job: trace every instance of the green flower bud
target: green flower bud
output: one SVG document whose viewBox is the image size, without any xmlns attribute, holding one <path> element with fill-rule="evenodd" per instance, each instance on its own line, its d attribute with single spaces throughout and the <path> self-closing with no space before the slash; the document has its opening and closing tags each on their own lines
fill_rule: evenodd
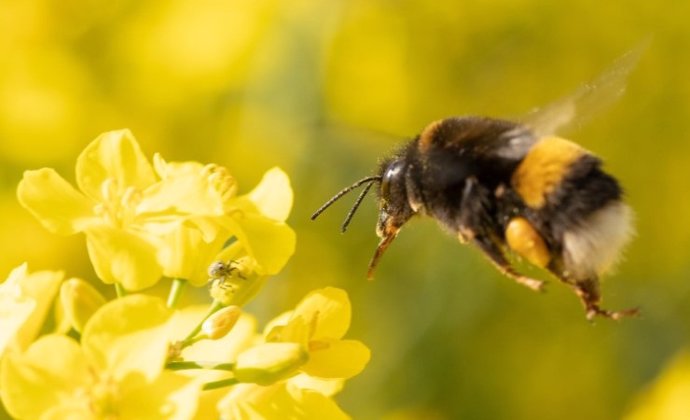
<svg viewBox="0 0 690 420">
<path fill-rule="evenodd" d="M 100 307 L 106 303 L 106 299 L 91 285 L 83 280 L 76 278 L 71 278 L 61 284 L 60 293 L 60 301 L 65 319 L 65 322 L 81 334 L 84 326 L 89 319 Z"/>
<path fill-rule="evenodd" d="M 299 368 L 307 362 L 309 357 L 307 350 L 301 345 L 297 343 L 286 343 L 264 343 L 251 348 L 239 354 L 234 370 L 235 378 L 241 382 L 250 383 L 254 383 L 265 386 L 272 384 L 282 379 L 288 378 L 297 372 Z"/>
</svg>

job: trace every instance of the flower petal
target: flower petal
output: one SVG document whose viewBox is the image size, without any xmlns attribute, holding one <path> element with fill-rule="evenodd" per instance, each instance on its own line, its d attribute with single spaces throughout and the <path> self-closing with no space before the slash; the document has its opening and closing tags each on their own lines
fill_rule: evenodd
<svg viewBox="0 0 690 420">
<path fill-rule="evenodd" d="M 254 385 L 244 385 L 236 386 L 224 399 L 219 402 L 218 407 L 222 418 L 260 420 L 281 420 L 286 419 L 315 420 L 327 419 L 332 420 L 343 420 L 351 418 L 342 411 L 333 400 L 315 391 L 301 389 L 284 382 L 268 387 L 262 387 Z"/>
<path fill-rule="evenodd" d="M 94 215 L 93 210 L 95 203 L 79 192 L 54 170 L 50 168 L 44 168 L 39 170 L 25 171 L 17 189 L 17 196 L 20 203 L 27 210 L 48 230 L 54 233 L 65 235 L 74 234 L 99 221 Z"/>
<path fill-rule="evenodd" d="M 301 373 L 288 380 L 290 384 L 302 389 L 306 389 L 315 391 L 327 396 L 334 396 L 342 390 L 345 384 L 345 379 L 340 378 L 334 379 L 329 379 L 319 378 L 302 373 Z"/>
<path fill-rule="evenodd" d="M 293 314 L 294 317 L 302 317 L 309 322 L 314 322 L 313 331 L 311 335 L 311 339 L 318 339 L 325 338 L 338 339 L 344 336 L 349 327 L 351 319 L 351 305 L 347 294 L 344 290 L 331 287 L 311 291 L 297 306 Z"/>
<path fill-rule="evenodd" d="M 222 215 L 224 211 L 224 198 L 233 195 L 236 189 L 236 182 L 223 167 L 211 165 L 203 165 L 197 162 L 167 163 L 157 154 L 154 158 L 156 169 L 162 179 L 146 190 L 144 198 L 137 208 L 137 212 L 141 214 L 171 213 L 190 215 Z"/>
<path fill-rule="evenodd" d="M 88 385 L 90 374 L 81 350 L 77 342 L 70 338 L 59 335 L 48 335 L 41 338 L 31 345 L 24 354 L 8 354 L 3 358 L 0 373 L 0 388 L 2 392 L 2 401 L 9 413 L 15 418 L 39 418 L 44 412 L 57 406 L 73 404 L 78 397 L 78 390 Z"/>
<path fill-rule="evenodd" d="M 225 217 L 220 222 L 225 225 L 230 232 L 235 235 L 240 243 L 246 248 L 248 253 L 254 258 L 259 266 L 256 271 L 264 275 L 272 275 L 278 273 L 285 265 L 294 252 L 296 244 L 296 236 L 293 230 L 287 225 L 253 213 L 244 213 L 235 217 Z"/>
<path fill-rule="evenodd" d="M 309 352 L 309 360 L 302 368 L 303 372 L 316 377 L 325 378 L 339 378 L 348 379 L 360 373 L 367 364 L 370 359 L 370 350 L 361 342 L 354 340 L 325 340 L 314 343 L 323 348 Z"/>
<path fill-rule="evenodd" d="M 76 168 L 76 178 L 79 188 L 89 197 L 97 201 L 103 201 L 101 186 L 108 178 L 114 180 L 118 189 L 118 196 L 122 195 L 127 187 L 134 187 L 139 190 L 143 190 L 154 183 L 156 179 L 152 167 L 146 158 L 131 132 L 126 129 L 103 133 L 85 148 L 77 159 Z"/>
<path fill-rule="evenodd" d="M 5 345 L 9 344 L 14 339 L 21 349 L 27 348 L 42 328 L 47 314 L 51 307 L 55 296 L 64 277 L 64 273 L 57 271 L 40 271 L 29 274 L 25 263 L 12 271 L 7 281 L 0 286 L 0 323 L 2 334 L 0 341 L 0 353 Z"/>
<path fill-rule="evenodd" d="M 157 260 L 157 249 L 152 238 L 130 231 L 103 226 L 89 228 L 86 232 L 87 240 L 87 249 L 92 263 L 97 274 L 102 281 L 108 284 L 121 283 L 127 291 L 137 291 L 154 285 L 160 278 L 162 274 L 162 269 Z"/>
<path fill-rule="evenodd" d="M 274 220 L 284 222 L 289 215 L 293 204 L 293 194 L 288 175 L 281 168 L 275 167 L 265 173 L 261 181 L 248 195 L 249 200 L 251 200 L 263 215 Z"/>
<path fill-rule="evenodd" d="M 172 278 L 180 278 L 188 280 L 191 284 L 197 287 L 205 285 L 208 281 L 207 269 L 217 254 L 221 250 L 226 238 L 219 236 L 214 240 L 207 242 L 204 237 L 202 231 L 194 227 L 188 227 L 184 225 L 180 225 L 175 229 L 162 237 L 163 246 L 158 255 L 165 276 Z"/>
<path fill-rule="evenodd" d="M 259 344 L 246 350 L 239 354 L 233 371 L 235 378 L 241 382 L 250 383 L 255 383 L 266 386 L 295 374 L 300 366 L 303 366 L 309 357 L 308 353 L 304 347 L 297 343 L 290 343 L 282 342 L 280 343 L 267 343 Z"/>
<path fill-rule="evenodd" d="M 71 327 L 81 334 L 88 319 L 102 306 L 106 303 L 106 299 L 101 295 L 99 291 L 90 284 L 83 280 L 78 278 L 71 278 L 61 284 L 59 297 L 60 303 L 59 307 L 63 310 L 62 316 L 64 316 Z"/>
<path fill-rule="evenodd" d="M 117 379 L 121 379 L 131 372 L 141 372 L 149 381 L 153 381 L 160 373 L 166 360 L 171 324 L 168 322 L 173 312 L 166 308 L 162 300 L 156 297 L 141 295 L 129 295 L 107 303 L 93 315 L 85 326 L 82 341 L 84 351 L 93 364 L 110 373 Z"/>
<path fill-rule="evenodd" d="M 118 418 L 124 419 L 179 420 L 186 420 L 192 418 L 197 408 L 197 401 L 199 397 L 201 384 L 193 378 L 169 371 L 164 371 L 152 382 L 143 380 L 142 376 L 131 374 L 127 376 L 120 385 L 122 395 L 118 407 Z"/>
</svg>

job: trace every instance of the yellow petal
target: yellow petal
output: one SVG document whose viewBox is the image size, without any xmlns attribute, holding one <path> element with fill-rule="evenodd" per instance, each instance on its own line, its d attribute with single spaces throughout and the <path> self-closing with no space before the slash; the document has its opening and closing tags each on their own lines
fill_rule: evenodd
<svg viewBox="0 0 690 420">
<path fill-rule="evenodd" d="M 296 373 L 298 368 L 304 364 L 308 358 L 308 354 L 302 345 L 295 343 L 264 343 L 250 348 L 239 354 L 233 372 L 235 376 L 240 382 L 251 383 L 256 383 L 262 385 L 269 385 Z"/>
<path fill-rule="evenodd" d="M 345 380 L 341 378 L 333 379 L 324 379 L 315 377 L 302 373 L 289 379 L 289 383 L 301 389 L 306 389 L 315 391 L 327 396 L 334 396 L 344 388 Z"/>
<path fill-rule="evenodd" d="M 69 235 L 81 231 L 88 226 L 100 221 L 94 216 L 93 209 L 95 202 L 89 199 L 78 191 L 52 169 L 47 168 L 37 170 L 25 171 L 17 189 L 17 196 L 20 203 L 26 209 L 48 230 L 56 234 Z"/>
<path fill-rule="evenodd" d="M 341 289 L 330 287 L 325 288 L 313 291 L 306 296 L 297 306 L 294 312 L 293 316 L 298 317 L 302 317 L 307 320 L 313 320 L 313 330 L 311 336 L 312 339 L 328 338 L 334 339 L 338 339 L 344 336 L 349 327 L 351 319 L 351 307 L 349 299 L 346 292 Z"/>
<path fill-rule="evenodd" d="M 249 198 L 263 215 L 274 220 L 284 222 L 288 217 L 292 207 L 293 201 L 293 194 L 289 178 L 283 170 L 276 166 L 265 173 L 261 181 L 248 195 Z"/>
<path fill-rule="evenodd" d="M 257 214 L 246 213 L 233 217 L 225 217 L 221 221 L 233 235 L 234 234 L 247 251 L 256 261 L 259 266 L 257 270 L 260 274 L 269 275 L 277 274 L 282 269 L 294 252 L 296 244 L 296 235 L 290 227 L 283 223 L 272 220 Z"/>
<path fill-rule="evenodd" d="M 39 418 L 41 414 L 56 406 L 72 405 L 78 397 L 79 389 L 88 386 L 91 376 L 80 347 L 73 339 L 59 335 L 48 335 L 41 338 L 31 345 L 24 354 L 8 354 L 3 358 L 0 373 L 0 387 L 3 403 L 8 412 L 15 418 Z"/>
<path fill-rule="evenodd" d="M 82 338 L 82 345 L 89 360 L 101 369 L 114 375 L 117 380 L 132 372 L 138 372 L 150 381 L 154 380 L 160 373 L 166 360 L 171 326 L 168 322 L 172 314 L 160 298 L 142 295 L 129 295 L 107 303 L 94 314 L 86 325 Z"/>
<path fill-rule="evenodd" d="M 144 198 L 137 208 L 137 213 L 148 214 L 154 214 L 163 212 L 174 213 L 181 215 L 214 215 L 219 216 L 224 213 L 224 200 L 229 196 L 233 196 L 236 189 L 235 180 L 229 174 L 226 169 L 219 166 L 209 165 L 205 166 L 197 162 L 167 163 L 157 154 L 154 158 L 154 163 L 161 180 L 146 190 Z"/>
<path fill-rule="evenodd" d="M 152 286 L 161 278 L 162 270 L 157 259 L 158 250 L 154 243 L 154 238 L 130 231 L 103 226 L 89 228 L 86 232 L 87 240 L 87 248 L 90 259 L 99 278 L 106 284 L 121 283 L 127 291 L 137 291 Z"/>
<path fill-rule="evenodd" d="M 308 318 L 301 316 L 295 316 L 293 313 L 287 325 L 274 327 L 266 338 L 278 342 L 292 342 L 307 346 L 310 339 L 313 333 L 316 319 L 314 318 Z"/>
<path fill-rule="evenodd" d="M 24 294 L 19 283 L 26 275 L 26 270 L 27 264 L 25 263 L 14 269 L 7 280 L 0 285 L 0 358 L 6 347 L 15 340 L 17 333 L 30 317 L 36 306 L 36 301 L 31 297 Z"/>
<path fill-rule="evenodd" d="M 188 420 L 195 414 L 200 393 L 200 384 L 192 378 L 171 371 L 164 371 L 152 382 L 146 381 L 139 375 L 132 374 L 125 378 L 120 385 L 121 398 L 118 405 L 118 418 L 122 419 L 173 420 Z"/>
<path fill-rule="evenodd" d="M 80 405 L 59 406 L 53 407 L 42 414 L 40 420 L 95 420 L 94 415 L 90 407 L 86 404 L 78 404 Z"/>
<path fill-rule="evenodd" d="M 76 278 L 72 278 L 62 283 L 60 290 L 60 298 L 61 306 L 64 312 L 64 316 L 68 319 L 70 326 L 81 334 L 86 323 L 93 314 L 102 306 L 106 303 L 106 299 L 91 285 L 83 280 Z"/>
<path fill-rule="evenodd" d="M 288 383 L 281 383 L 266 387 L 248 384 L 234 387 L 228 395 L 217 404 L 222 418 L 256 420 L 282 420 L 286 419 L 317 420 L 327 419 L 332 420 L 343 420 L 351 418 L 342 411 L 333 400 L 315 391 L 301 389 Z"/>
<path fill-rule="evenodd" d="M 40 271 L 29 274 L 25 263 L 13 270 L 8 279 L 2 286 L 2 292 L 0 296 L 2 318 L 2 337 L 8 340 L 14 339 L 21 349 L 25 349 L 36 337 L 43 325 L 64 276 L 63 272 L 55 271 Z M 12 301 L 20 305 L 14 309 L 20 311 L 16 314 L 12 313 Z M 11 337 L 7 337 L 12 329 L 11 324 L 18 328 Z M 29 308 L 30 304 L 31 313 L 27 316 L 26 312 Z M 5 322 L 9 323 L 7 331 L 5 331 Z"/>
<path fill-rule="evenodd" d="M 191 284 L 197 287 L 204 286 L 208 281 L 207 267 L 215 260 L 216 254 L 221 250 L 226 238 L 218 237 L 214 240 L 207 242 L 199 229 L 180 224 L 178 227 L 162 237 L 162 246 L 158 254 L 164 275 L 171 278 L 180 278 L 188 280 Z"/>
<path fill-rule="evenodd" d="M 85 148 L 77 159 L 76 168 L 76 178 L 79 188 L 89 197 L 97 201 L 103 201 L 101 186 L 107 179 L 114 180 L 119 197 L 127 187 L 133 187 L 139 190 L 143 190 L 153 184 L 156 180 L 153 169 L 130 131 L 125 129 L 103 133 Z"/>
<path fill-rule="evenodd" d="M 270 321 L 266 325 L 263 330 L 263 334 L 266 341 L 275 341 L 280 338 L 274 338 L 288 323 L 292 316 L 292 311 L 286 311 L 281 314 L 275 317 Z"/>
<path fill-rule="evenodd" d="M 361 342 L 354 340 L 324 340 L 316 342 L 310 342 L 310 347 L 314 347 L 318 349 L 309 352 L 310 357 L 308 362 L 303 366 L 302 371 L 310 375 L 322 378 L 339 378 L 348 379 L 360 373 L 364 368 L 370 359 L 370 350 Z"/>
</svg>

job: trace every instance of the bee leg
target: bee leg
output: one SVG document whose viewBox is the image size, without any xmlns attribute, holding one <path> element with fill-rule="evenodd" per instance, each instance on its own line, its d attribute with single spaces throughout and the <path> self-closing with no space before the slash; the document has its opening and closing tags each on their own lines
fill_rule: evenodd
<svg viewBox="0 0 690 420">
<path fill-rule="evenodd" d="M 506 259 L 500 248 L 489 238 L 485 236 L 474 236 L 473 241 L 479 248 L 483 252 L 502 274 L 512 279 L 517 283 L 539 292 L 543 291 L 545 287 L 545 282 L 522 275 L 515 270 Z"/>
<path fill-rule="evenodd" d="M 580 298 L 585 308 L 587 321 L 593 321 L 596 316 L 600 316 L 616 320 L 626 317 L 635 316 L 639 314 L 639 308 L 634 308 L 618 311 L 611 311 L 601 308 L 600 305 L 601 298 L 599 290 L 599 284 L 596 278 L 593 279 L 581 280 L 571 283 L 576 293 Z"/>
</svg>

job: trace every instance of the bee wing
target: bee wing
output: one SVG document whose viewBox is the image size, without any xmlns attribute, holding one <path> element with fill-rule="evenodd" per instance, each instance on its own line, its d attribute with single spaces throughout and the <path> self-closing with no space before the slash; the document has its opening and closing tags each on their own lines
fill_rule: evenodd
<svg viewBox="0 0 690 420">
<path fill-rule="evenodd" d="M 591 81 L 584 84 L 570 95 L 545 106 L 534 110 L 519 121 L 531 128 L 537 139 L 545 135 L 554 134 L 572 128 L 577 128 L 612 104 L 622 96 L 625 91 L 628 75 L 637 64 L 641 56 L 652 41 L 648 39 L 619 58 L 607 69 Z"/>
</svg>

